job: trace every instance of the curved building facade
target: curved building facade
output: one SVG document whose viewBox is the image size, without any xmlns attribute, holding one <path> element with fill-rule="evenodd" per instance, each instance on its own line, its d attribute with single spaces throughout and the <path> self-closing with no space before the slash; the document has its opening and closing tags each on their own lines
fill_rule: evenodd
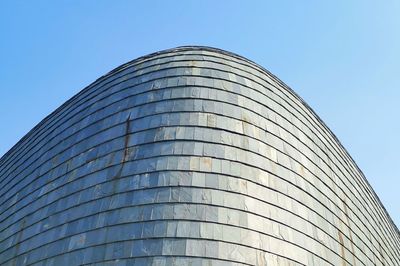
<svg viewBox="0 0 400 266">
<path fill-rule="evenodd" d="M 35 127 L 0 159 L 0 265 L 293 265 L 400 265 L 400 241 L 399 232 L 360 170 L 336 138 L 318 117 L 292 90 L 263 68 L 244 58 L 218 49 L 203 47 L 182 47 L 152 54 L 127 63 L 105 75 L 73 97 Z"/>
</svg>

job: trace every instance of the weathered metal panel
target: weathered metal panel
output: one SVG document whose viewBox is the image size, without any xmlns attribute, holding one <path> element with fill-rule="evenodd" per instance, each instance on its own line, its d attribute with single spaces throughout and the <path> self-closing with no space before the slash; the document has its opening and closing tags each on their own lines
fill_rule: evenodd
<svg viewBox="0 0 400 266">
<path fill-rule="evenodd" d="M 83 264 L 152 265 L 400 265 L 400 245 L 399 232 L 361 172 L 336 138 L 308 106 L 289 88 L 266 70 L 244 58 L 218 49 L 203 47 L 182 47 L 149 55 L 125 64 L 99 79 L 71 99 L 46 118 L 0 159 L 0 265 L 78 265 Z"/>
</svg>

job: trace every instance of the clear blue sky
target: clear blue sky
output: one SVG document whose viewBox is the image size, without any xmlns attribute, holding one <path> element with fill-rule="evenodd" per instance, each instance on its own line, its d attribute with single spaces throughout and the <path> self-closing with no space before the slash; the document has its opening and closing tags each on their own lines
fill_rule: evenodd
<svg viewBox="0 0 400 266">
<path fill-rule="evenodd" d="M 277 75 L 307 101 L 338 137 L 361 168 L 396 223 L 400 227 L 400 139 L 400 1 L 395 0 L 289 1 L 140 1 L 16 1 L 10 0 L 0 2 L 0 156 L 9 149 L 35 125 L 56 108 L 83 88 L 108 71 L 134 58 L 163 49 L 190 44 L 213 46 L 237 53 L 255 61 Z"/>
</svg>

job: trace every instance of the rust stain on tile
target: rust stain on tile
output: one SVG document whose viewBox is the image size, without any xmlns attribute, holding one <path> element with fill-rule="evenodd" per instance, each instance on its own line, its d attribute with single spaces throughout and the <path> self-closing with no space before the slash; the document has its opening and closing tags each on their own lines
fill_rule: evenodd
<svg viewBox="0 0 400 266">
<path fill-rule="evenodd" d="M 342 259 L 342 265 L 345 266 L 346 266 L 345 253 L 344 245 L 343 236 L 341 232 L 339 230 L 338 232 L 338 236 L 340 244 L 340 249 L 341 249 L 340 251 Z"/>
<path fill-rule="evenodd" d="M 122 159 L 122 163 L 124 163 L 128 160 L 129 154 L 129 149 L 128 147 L 130 139 L 130 135 L 129 133 L 131 122 L 130 117 L 131 119 L 131 115 L 130 113 L 126 121 L 124 140 L 124 155 Z"/>
</svg>

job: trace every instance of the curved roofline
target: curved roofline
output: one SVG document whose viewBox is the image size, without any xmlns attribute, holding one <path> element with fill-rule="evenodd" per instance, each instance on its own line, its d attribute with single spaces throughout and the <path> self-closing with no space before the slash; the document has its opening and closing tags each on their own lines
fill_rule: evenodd
<svg viewBox="0 0 400 266">
<path fill-rule="evenodd" d="M 285 89 L 302 103 L 335 140 L 339 146 L 345 153 L 359 172 L 366 183 L 378 201 L 394 228 L 400 237 L 400 231 L 385 208 L 380 199 L 368 181 L 363 172 L 358 166 L 353 158 L 337 137 L 310 106 L 292 89 L 285 83 L 267 69 L 253 61 L 247 58 L 232 52 L 218 48 L 209 46 L 193 45 L 186 45 L 162 50 L 148 54 L 129 61 L 113 69 L 104 75 L 103 75 L 87 86 L 65 102 L 59 107 L 48 115 L 42 120 L 25 135 L 9 150 L 0 158 L 0 166 L 4 159 L 11 153 L 27 138 L 36 130 L 56 113 L 93 86 L 102 80 L 117 72 L 121 71 L 125 68 L 133 63 L 141 61 L 162 54 L 174 52 L 195 50 L 216 52 L 222 54 L 241 60 L 245 61 L 269 75 Z"/>
<path fill-rule="evenodd" d="M 162 54 L 166 53 L 184 51 L 197 50 L 210 51 L 215 52 L 236 58 L 247 62 L 258 68 L 269 75 L 285 89 L 301 102 L 311 113 L 323 127 L 324 127 L 337 143 L 339 146 L 345 153 L 359 172 L 369 188 L 374 194 L 382 208 L 397 232 L 400 236 L 400 232 L 397 226 L 394 222 L 381 201 L 379 197 L 374 190 L 367 179 L 363 172 L 358 166 L 354 159 L 347 150 L 336 135 L 332 131 L 306 101 L 285 83 L 267 69 L 255 62 L 245 57 L 229 51 L 214 47 L 209 46 L 195 45 L 185 45 L 166 49 L 155 52 L 139 57 L 117 67 L 101 77 L 94 82 L 87 87 L 89 87 L 93 84 L 123 69 L 128 65 L 143 60 Z"/>
</svg>

